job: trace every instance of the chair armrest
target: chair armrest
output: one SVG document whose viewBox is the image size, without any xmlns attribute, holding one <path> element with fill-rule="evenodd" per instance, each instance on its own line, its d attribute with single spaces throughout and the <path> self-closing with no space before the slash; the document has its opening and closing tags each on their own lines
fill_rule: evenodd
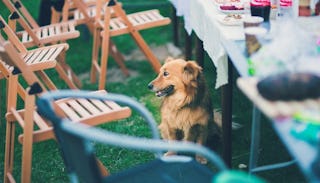
<svg viewBox="0 0 320 183">
<path fill-rule="evenodd" d="M 132 149 L 150 151 L 154 152 L 171 151 L 188 153 L 199 154 L 205 157 L 215 165 L 220 171 L 228 170 L 221 158 L 214 152 L 203 146 L 199 145 L 195 143 L 183 141 L 166 141 L 159 139 L 151 139 L 139 137 L 135 137 L 123 134 L 116 133 L 101 129 L 88 126 L 88 125 L 78 123 L 80 124 L 75 125 L 69 122 L 63 122 L 61 127 L 66 130 L 72 134 L 88 140 L 96 142 L 107 145 L 110 145 Z"/>
</svg>

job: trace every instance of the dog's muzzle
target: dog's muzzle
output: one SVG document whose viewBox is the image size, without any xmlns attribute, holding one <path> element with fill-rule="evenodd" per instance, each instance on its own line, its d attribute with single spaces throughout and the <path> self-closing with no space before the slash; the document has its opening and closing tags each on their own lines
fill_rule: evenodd
<svg viewBox="0 0 320 183">
<path fill-rule="evenodd" d="M 173 85 L 169 85 L 169 86 L 161 90 L 155 90 L 155 89 L 152 83 L 148 84 L 148 89 L 154 91 L 155 91 L 157 97 L 167 96 L 168 95 L 172 93 L 174 89 L 174 86 Z"/>
</svg>

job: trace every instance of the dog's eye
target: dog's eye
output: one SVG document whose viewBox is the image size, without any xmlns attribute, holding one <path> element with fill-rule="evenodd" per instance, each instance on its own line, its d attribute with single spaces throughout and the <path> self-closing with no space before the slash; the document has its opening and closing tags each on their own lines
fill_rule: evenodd
<svg viewBox="0 0 320 183">
<path fill-rule="evenodd" d="M 163 76 L 168 76 L 169 74 L 169 73 L 165 71 L 163 74 Z"/>
</svg>

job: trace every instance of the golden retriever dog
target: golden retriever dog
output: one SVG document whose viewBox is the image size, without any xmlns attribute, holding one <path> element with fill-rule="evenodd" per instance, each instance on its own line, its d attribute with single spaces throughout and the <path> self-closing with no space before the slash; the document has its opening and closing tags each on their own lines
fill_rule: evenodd
<svg viewBox="0 0 320 183">
<path fill-rule="evenodd" d="M 182 59 L 174 59 L 170 57 L 166 59 L 165 63 L 161 68 L 158 76 L 147 85 L 149 89 L 155 92 L 156 96 L 162 98 L 161 110 L 161 122 L 159 127 L 162 138 L 168 140 L 182 140 L 194 142 L 203 145 L 207 145 L 208 140 L 215 135 L 220 135 L 220 129 L 218 124 L 214 122 L 214 115 L 212 103 L 201 68 L 195 61 L 186 61 Z M 208 162 L 206 159 L 200 156 L 196 155 L 197 161 L 204 164 Z M 171 155 L 176 154 L 173 152 L 167 152 L 166 155 Z"/>
</svg>

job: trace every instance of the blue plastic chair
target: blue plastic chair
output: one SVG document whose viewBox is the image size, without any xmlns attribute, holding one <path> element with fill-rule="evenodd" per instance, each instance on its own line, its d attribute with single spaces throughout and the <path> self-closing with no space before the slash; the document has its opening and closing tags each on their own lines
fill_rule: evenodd
<svg viewBox="0 0 320 183">
<path fill-rule="evenodd" d="M 219 156 L 205 147 L 190 142 L 172 141 L 168 142 L 160 139 L 156 123 L 153 117 L 147 109 L 135 100 L 123 95 L 109 93 L 105 95 L 93 95 L 85 91 L 65 91 L 61 90 L 46 93 L 37 99 L 37 104 L 39 113 L 52 122 L 54 127 L 54 131 L 61 150 L 70 180 L 70 182 L 80 182 L 98 183 L 102 182 L 141 183 L 145 182 L 160 183 L 181 182 L 185 183 L 198 182 L 204 183 L 205 182 L 232 182 L 236 179 L 239 182 L 248 182 L 263 183 L 258 179 L 241 172 L 228 171 L 225 165 Z M 67 119 L 57 116 L 52 105 L 52 101 L 66 97 L 105 100 L 110 100 L 130 107 L 138 112 L 145 120 L 148 124 L 152 132 L 152 138 L 135 137 L 112 132 L 96 127 L 91 127 L 78 123 L 74 123 Z M 147 163 L 135 166 L 120 172 L 107 176 L 103 176 L 99 170 L 95 155 L 95 151 L 92 142 L 122 147 L 132 149 L 151 151 L 155 153 L 155 159 Z M 171 156 L 162 156 L 163 152 L 168 150 L 177 152 L 197 154 L 203 155 L 217 168 L 217 172 L 215 172 L 207 166 L 200 164 L 191 157 L 183 155 Z"/>
</svg>

